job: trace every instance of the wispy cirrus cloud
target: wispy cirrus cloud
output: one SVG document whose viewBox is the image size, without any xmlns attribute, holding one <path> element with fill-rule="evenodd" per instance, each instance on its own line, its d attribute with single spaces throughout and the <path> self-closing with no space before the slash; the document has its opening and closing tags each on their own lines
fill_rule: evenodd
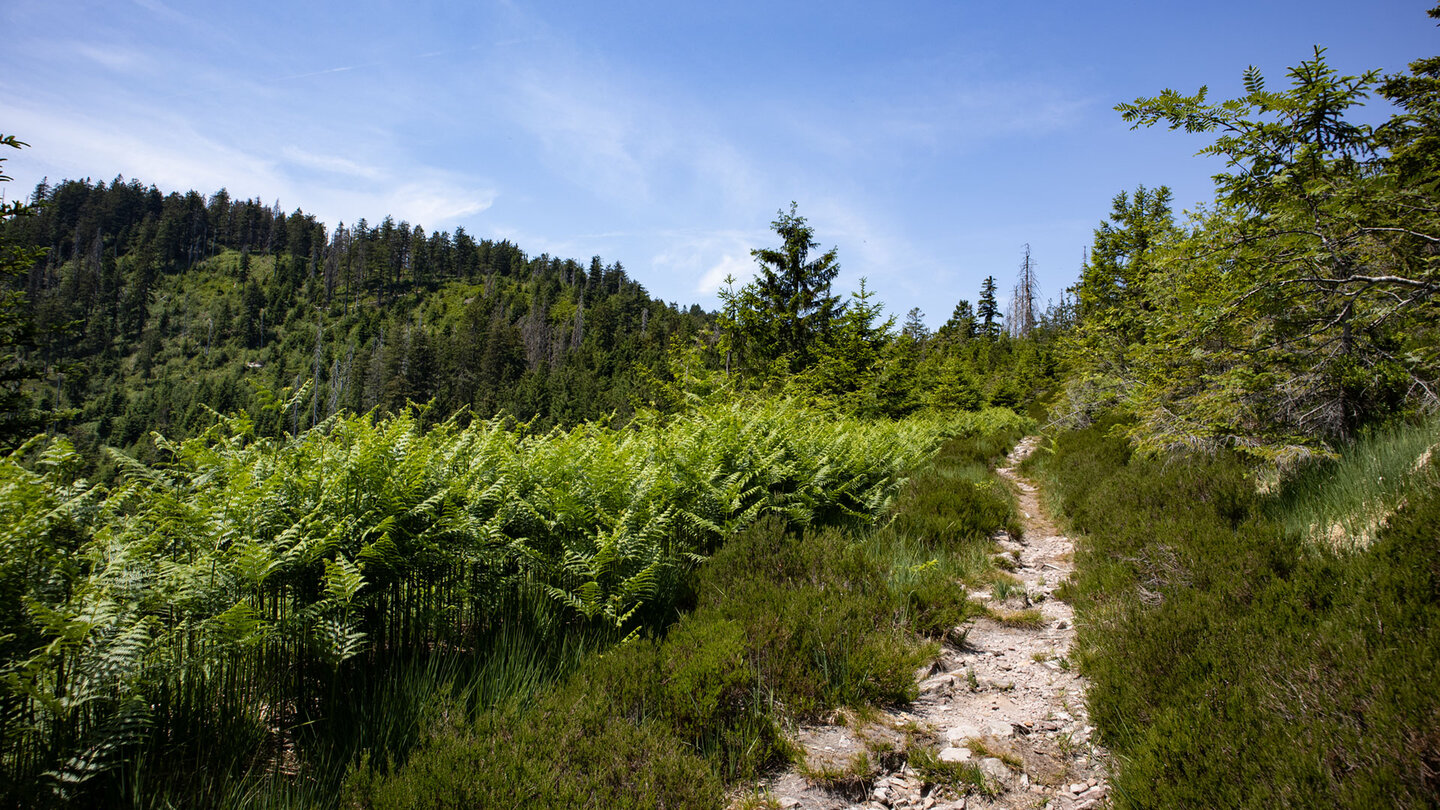
<svg viewBox="0 0 1440 810">
<path fill-rule="evenodd" d="M 302 206 L 330 224 L 389 215 L 429 227 L 441 227 L 491 208 L 499 193 L 492 184 L 454 172 L 393 159 L 383 166 L 336 155 L 320 154 L 292 145 L 268 153 L 241 139 L 225 139 L 201 132 L 180 115 L 112 110 L 98 117 L 71 111 L 43 109 L 21 104 L 12 106 L 7 123 L 33 146 L 11 172 L 19 182 L 34 184 L 43 174 L 54 178 L 105 177 L 121 174 L 170 190 L 197 190 L 207 194 L 225 187 L 238 197 L 278 198 Z"/>
<path fill-rule="evenodd" d="M 717 260 L 701 274 L 694 292 L 709 296 L 717 294 L 725 285 L 728 278 L 743 286 L 755 273 L 756 269 L 753 258 L 747 253 L 743 254 L 737 253 L 722 253 Z"/>
<path fill-rule="evenodd" d="M 168 115 L 115 116 L 112 111 L 102 111 L 96 116 L 70 111 L 28 106 L 24 102 L 12 105 L 8 116 L 14 131 L 25 133 L 33 151 L 26 154 L 26 164 L 51 174 L 73 178 L 91 176 L 104 178 L 118 173 L 174 189 L 196 188 L 214 191 L 243 179 L 246 185 L 262 186 L 281 181 L 273 161 L 228 145 L 196 131 L 183 119 Z"/>
<path fill-rule="evenodd" d="M 292 144 L 281 148 L 281 157 L 290 164 L 327 173 L 365 180 L 382 180 L 383 173 L 377 167 L 365 164 L 336 155 L 318 154 Z"/>
<path fill-rule="evenodd" d="M 485 211 L 493 205 L 499 193 L 495 189 L 479 185 L 463 186 L 446 177 L 438 176 L 433 181 L 402 184 L 394 187 L 381 201 L 384 211 L 406 219 L 413 224 L 423 224 L 433 229 Z"/>
<path fill-rule="evenodd" d="M 765 237 L 765 232 L 728 229 L 713 230 L 685 230 L 665 232 L 657 235 L 657 239 L 664 247 L 651 258 L 651 264 L 660 272 L 672 278 L 688 282 L 690 292 L 708 296 L 714 295 L 723 285 L 726 277 L 733 277 L 737 284 L 744 284 L 754 275 L 755 267 L 750 250 L 762 244 Z"/>
<path fill-rule="evenodd" d="M 148 68 L 153 62 L 150 56 L 141 50 L 126 47 L 113 43 L 71 42 L 67 49 L 80 58 L 93 62 L 113 72 L 129 73 L 141 68 Z"/>
<path fill-rule="evenodd" d="M 651 162 L 661 147 L 655 130 L 641 127 L 644 116 L 618 88 L 599 79 L 564 70 L 529 70 L 507 78 L 510 91 L 504 95 L 513 120 L 533 136 L 544 151 L 545 158 L 563 175 L 603 198 L 642 202 L 651 199 Z"/>
</svg>

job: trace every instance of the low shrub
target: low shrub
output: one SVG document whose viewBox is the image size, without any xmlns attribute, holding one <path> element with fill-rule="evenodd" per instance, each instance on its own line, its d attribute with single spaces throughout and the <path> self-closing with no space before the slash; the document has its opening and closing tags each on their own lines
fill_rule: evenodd
<svg viewBox="0 0 1440 810">
<path fill-rule="evenodd" d="M 904 508 L 897 511 L 893 527 L 899 533 L 922 541 L 930 548 L 952 549 L 967 543 L 988 546 L 988 539 L 1002 530 L 1018 538 L 1022 530 L 1009 491 L 989 473 L 987 465 L 1008 451 L 1018 436 L 1019 430 L 1004 430 L 997 436 L 981 436 L 950 439 L 941 446 L 933 463 L 910 479 L 902 493 Z"/>
<path fill-rule="evenodd" d="M 1440 417 L 1433 416 L 1413 424 L 1399 424 L 1367 432 L 1340 449 L 1336 458 L 1314 460 L 1282 482 L 1267 506 L 1267 513 L 1289 531 L 1307 536 L 1311 541 L 1341 550 L 1370 543 L 1398 505 L 1440 485 Z"/>
<path fill-rule="evenodd" d="M 444 731 L 391 775 L 366 772 L 351 778 L 350 794 L 358 805 L 371 808 L 501 806 L 522 802 L 536 806 L 717 807 L 722 797 L 711 787 L 752 779 L 788 761 L 791 753 L 778 727 L 782 717 L 813 718 L 838 706 L 898 703 L 915 698 L 914 671 L 931 653 L 899 624 L 877 627 L 877 619 L 905 615 L 854 535 L 838 530 L 788 531 L 780 519 L 768 519 L 726 545 L 702 570 L 696 588 L 700 604 L 659 639 L 634 641 L 591 659 L 529 707 L 489 711 L 474 724 Z M 632 772 L 643 774 L 636 797 L 617 798 L 610 783 Z M 613 750 L 605 761 L 587 752 L 596 746 Z M 577 761 L 594 767 L 564 766 L 580 745 Z M 704 774 L 688 781 L 683 773 Z M 684 791 L 664 792 L 681 783 Z"/>
<path fill-rule="evenodd" d="M 441 731 L 402 768 L 386 776 L 361 766 L 346 784 L 344 804 L 386 810 L 405 808 L 545 807 L 634 808 L 718 807 L 724 803 L 721 781 L 701 756 L 683 745 L 675 745 L 670 727 L 652 720 L 633 721 L 585 693 L 561 689 L 550 692 L 544 700 L 526 709 L 511 708 L 486 713 L 469 726 Z"/>
<path fill-rule="evenodd" d="M 1073 525 L 1082 531 L 1074 590 L 1080 631 L 1076 658 L 1090 680 L 1090 714 L 1116 761 L 1114 802 L 1121 807 L 1223 806 L 1228 807 L 1431 807 L 1440 791 L 1440 692 L 1440 582 L 1440 491 L 1431 488 L 1397 511 L 1370 548 L 1342 553 L 1318 546 L 1269 518 L 1271 503 L 1256 490 L 1239 460 L 1225 457 L 1137 458 L 1101 428 L 1059 436 L 1055 454 L 1042 462 Z"/>
</svg>

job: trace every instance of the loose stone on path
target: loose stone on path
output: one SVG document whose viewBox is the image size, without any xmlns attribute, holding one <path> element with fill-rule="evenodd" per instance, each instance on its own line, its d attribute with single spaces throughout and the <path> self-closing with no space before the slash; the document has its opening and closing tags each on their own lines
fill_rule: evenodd
<svg viewBox="0 0 1440 810">
<path fill-rule="evenodd" d="M 1036 487 L 1015 469 L 1036 448 L 1038 437 L 1027 437 L 1017 445 L 998 473 L 1014 488 L 1024 526 L 1023 537 L 996 536 L 996 546 L 1015 562 L 1016 593 L 1002 603 L 990 593 L 972 592 L 972 597 L 985 597 L 996 610 L 1038 609 L 1044 621 L 1037 627 L 1020 627 L 981 617 L 966 626 L 963 646 L 947 646 L 934 664 L 917 674 L 921 697 L 904 712 L 893 712 L 857 729 L 849 725 L 802 729 L 796 742 L 807 752 L 807 760 L 828 761 L 826 752 L 861 750 L 878 735 L 916 726 L 930 733 L 940 762 L 978 767 L 993 790 L 990 797 L 977 791 L 964 795 L 922 781 L 908 766 L 878 776 L 863 793 L 843 795 L 812 783 L 793 770 L 770 781 L 768 791 L 782 808 L 808 810 L 855 808 L 969 810 L 1046 807 L 1056 810 L 1077 810 L 1107 806 L 1106 753 L 1093 743 L 1084 700 L 1085 681 L 1067 664 L 1075 637 L 1073 609 L 1053 596 L 1054 589 L 1073 571 L 1073 543 L 1059 532 L 1040 507 Z"/>
</svg>

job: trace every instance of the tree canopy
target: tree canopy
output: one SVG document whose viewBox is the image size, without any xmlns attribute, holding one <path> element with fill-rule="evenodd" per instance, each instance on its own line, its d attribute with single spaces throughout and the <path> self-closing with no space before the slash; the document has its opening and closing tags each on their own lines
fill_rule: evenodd
<svg viewBox="0 0 1440 810">
<path fill-rule="evenodd" d="M 1081 369 L 1111 375 L 1116 391 L 1138 418 L 1131 435 L 1151 448 L 1232 446 L 1278 461 L 1310 455 L 1407 406 L 1435 408 L 1437 369 L 1434 296 L 1439 290 L 1440 206 L 1432 176 L 1421 169 L 1432 156 L 1437 90 L 1433 64 L 1418 62 L 1411 77 L 1391 77 L 1382 88 L 1403 110 L 1392 122 L 1376 129 L 1348 117 L 1381 82 L 1377 72 L 1342 77 L 1319 50 L 1288 72 L 1289 88 L 1276 91 L 1254 67 L 1244 73 L 1245 96 L 1213 104 L 1204 88 L 1189 96 L 1170 90 L 1116 108 L 1136 128 L 1156 125 L 1216 135 L 1200 153 L 1224 158 L 1226 170 L 1216 176 L 1216 201 L 1182 230 L 1171 223 L 1168 190 L 1116 197 L 1114 218 L 1097 229 L 1094 251 L 1077 290 L 1080 320 L 1071 360 Z"/>
</svg>

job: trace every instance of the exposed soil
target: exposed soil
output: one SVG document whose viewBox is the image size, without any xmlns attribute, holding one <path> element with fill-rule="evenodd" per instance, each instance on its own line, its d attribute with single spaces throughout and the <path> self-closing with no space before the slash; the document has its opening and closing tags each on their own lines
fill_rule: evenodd
<svg viewBox="0 0 1440 810">
<path fill-rule="evenodd" d="M 992 613 L 963 627 L 931 667 L 918 673 L 921 697 L 906 710 L 800 729 L 795 742 L 805 750 L 805 764 L 770 781 L 768 794 L 780 807 L 832 810 L 840 808 L 1046 808 L 1070 810 L 1108 806 L 1105 753 L 1092 743 L 1084 701 L 1085 682 L 1068 663 L 1075 632 L 1072 608 L 1052 594 L 1073 569 L 1072 544 L 1041 511 L 1035 487 L 1014 468 L 1036 448 L 1037 437 L 1021 440 L 999 472 L 1015 489 L 1024 528 L 1022 539 L 996 536 L 997 554 L 1008 558 L 1016 582 L 970 593 L 973 599 L 985 601 Z M 899 752 L 927 745 L 938 751 L 942 761 L 977 765 L 988 789 L 940 786 L 923 780 Z"/>
</svg>

